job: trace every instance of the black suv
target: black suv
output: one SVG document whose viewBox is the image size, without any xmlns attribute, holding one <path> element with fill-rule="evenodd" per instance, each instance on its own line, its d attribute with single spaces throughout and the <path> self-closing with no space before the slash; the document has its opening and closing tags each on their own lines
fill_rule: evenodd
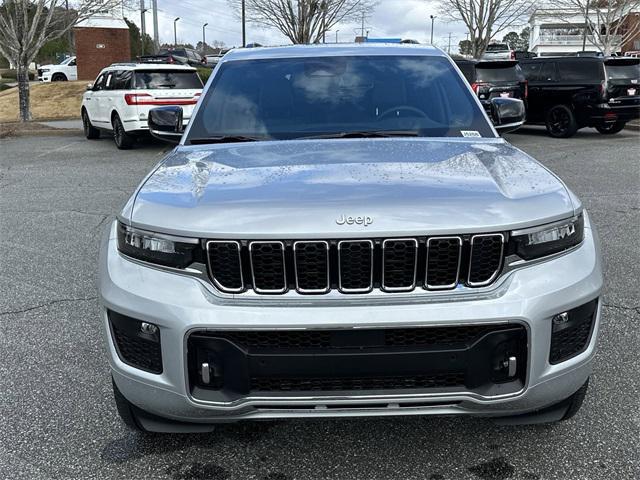
<svg viewBox="0 0 640 480">
<path fill-rule="evenodd" d="M 528 92 L 527 82 L 517 61 L 510 60 L 500 61 L 482 61 L 457 59 L 456 63 L 478 97 L 491 119 L 491 99 L 498 97 L 512 98 L 519 99 L 526 103 Z"/>
<path fill-rule="evenodd" d="M 138 57 L 141 63 L 164 63 L 189 65 L 195 67 L 203 66 L 207 61 L 195 50 L 188 48 L 170 48 L 160 50 L 157 54 Z"/>
<path fill-rule="evenodd" d="M 552 137 L 565 138 L 572 136 L 581 127 L 595 127 L 601 134 L 613 134 L 622 130 L 627 122 L 640 117 L 640 58 L 615 58 L 581 57 L 543 57 L 532 59 L 520 60 L 522 69 L 529 83 L 529 96 L 527 120 L 532 123 L 544 123 Z"/>
</svg>

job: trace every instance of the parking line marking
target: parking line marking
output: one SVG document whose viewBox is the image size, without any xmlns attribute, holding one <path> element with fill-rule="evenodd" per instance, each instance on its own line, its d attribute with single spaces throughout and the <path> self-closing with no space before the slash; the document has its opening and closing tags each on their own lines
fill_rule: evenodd
<svg viewBox="0 0 640 480">
<path fill-rule="evenodd" d="M 75 143 L 70 143 L 57 148 L 51 150 L 47 150 L 47 151 L 35 156 L 35 158 L 40 158 L 50 154 L 64 149 L 72 145 L 77 142 L 73 142 Z"/>
</svg>

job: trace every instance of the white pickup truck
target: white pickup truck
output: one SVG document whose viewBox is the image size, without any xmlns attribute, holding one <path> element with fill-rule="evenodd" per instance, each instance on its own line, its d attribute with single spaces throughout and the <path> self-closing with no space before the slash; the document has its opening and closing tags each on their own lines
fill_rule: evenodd
<svg viewBox="0 0 640 480">
<path fill-rule="evenodd" d="M 67 58 L 59 64 L 54 64 L 44 65 L 38 68 L 38 80 L 43 82 L 62 81 L 72 81 L 77 80 L 77 74 L 76 57 L 72 56 Z"/>
</svg>

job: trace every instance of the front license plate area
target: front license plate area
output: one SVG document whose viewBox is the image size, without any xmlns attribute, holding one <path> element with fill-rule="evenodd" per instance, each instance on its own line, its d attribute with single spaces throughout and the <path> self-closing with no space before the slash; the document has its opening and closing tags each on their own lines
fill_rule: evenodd
<svg viewBox="0 0 640 480">
<path fill-rule="evenodd" d="M 390 343 L 388 330 L 348 330 L 323 332 L 315 337 L 313 332 L 299 332 L 280 342 L 261 339 L 259 331 L 241 335 L 224 332 L 199 332 L 190 336 L 188 342 L 189 379 L 192 396 L 206 400 L 230 400 L 246 397 L 324 395 L 392 393 L 472 391 L 488 395 L 497 386 L 502 394 L 518 390 L 524 385 L 527 358 L 526 331 L 523 326 L 502 326 L 495 328 L 489 328 L 457 337 L 449 333 L 435 332 L 433 338 L 425 335 L 426 329 L 409 329 L 422 331 L 402 336 L 394 335 Z M 203 380 L 202 365 L 207 365 L 209 375 Z M 515 362 L 510 373 L 508 362 L 511 357 Z"/>
</svg>

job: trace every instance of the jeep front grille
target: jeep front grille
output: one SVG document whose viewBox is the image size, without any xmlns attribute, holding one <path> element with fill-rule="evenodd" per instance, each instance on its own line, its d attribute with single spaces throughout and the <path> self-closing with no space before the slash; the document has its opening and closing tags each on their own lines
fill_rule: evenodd
<svg viewBox="0 0 640 480">
<path fill-rule="evenodd" d="M 505 253 L 505 235 L 500 233 L 411 238 L 283 241 L 213 240 L 206 242 L 209 274 L 216 288 L 227 293 L 240 293 L 251 290 L 259 294 L 283 294 L 292 289 L 301 294 L 325 294 L 333 290 L 346 294 L 362 294 L 377 289 L 387 292 L 408 292 L 418 288 L 434 291 L 455 289 L 460 285 L 479 287 L 492 283 L 500 274 Z"/>
</svg>

